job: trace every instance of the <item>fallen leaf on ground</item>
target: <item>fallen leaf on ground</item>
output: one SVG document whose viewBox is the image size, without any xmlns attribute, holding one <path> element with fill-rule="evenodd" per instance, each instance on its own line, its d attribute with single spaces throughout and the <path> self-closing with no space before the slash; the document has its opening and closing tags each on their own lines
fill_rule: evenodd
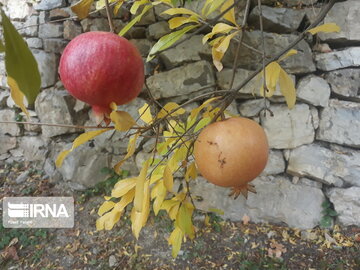
<svg viewBox="0 0 360 270">
<path fill-rule="evenodd" d="M 271 244 L 270 242 L 270 248 L 268 250 L 268 256 L 274 258 L 274 257 L 279 258 L 281 258 L 281 255 L 287 251 L 285 247 L 281 244 L 276 242 L 272 242 Z"/>
<path fill-rule="evenodd" d="M 16 248 L 15 246 L 9 246 L 7 247 L 6 247 L 4 251 L 1 254 L 1 255 L 4 259 L 5 260 L 11 259 L 15 260 L 19 260 L 19 259 Z"/>
<path fill-rule="evenodd" d="M 242 218 L 242 221 L 244 225 L 247 225 L 249 223 L 250 219 L 250 217 L 249 216 L 245 214 Z"/>
</svg>

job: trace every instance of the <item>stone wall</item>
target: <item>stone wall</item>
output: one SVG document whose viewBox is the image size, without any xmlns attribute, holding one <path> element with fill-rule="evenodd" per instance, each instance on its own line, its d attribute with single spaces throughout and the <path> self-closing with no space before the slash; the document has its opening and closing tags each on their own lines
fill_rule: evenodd
<svg viewBox="0 0 360 270">
<path fill-rule="evenodd" d="M 285 60 L 282 64 L 296 82 L 298 100 L 294 109 L 289 110 L 278 91 L 269 101 L 274 117 L 259 115 L 265 101 L 253 95 L 258 89 L 256 81 L 252 81 L 240 91 L 241 95 L 228 110 L 261 122 L 267 133 L 271 148 L 269 162 L 261 176 L 254 181 L 258 194 L 250 194 L 247 200 L 240 196 L 236 201 L 227 197 L 228 190 L 213 186 L 200 177 L 192 186 L 194 193 L 204 199 L 197 202 L 197 207 L 207 210 L 209 206 L 224 209 L 226 218 L 240 220 L 245 213 L 255 222 L 283 222 L 293 227 L 310 228 L 318 225 L 321 218 L 322 202 L 328 197 L 339 215 L 337 219 L 343 225 L 360 225 L 360 25 L 358 21 L 360 13 L 360 1 L 348 0 L 336 4 L 325 18 L 325 22 L 336 22 L 342 29 L 340 33 L 320 34 L 314 38 L 301 41 L 296 47 L 298 54 Z M 57 75 L 57 67 L 60 54 L 68 41 L 83 32 L 100 30 L 109 31 L 104 11 L 92 14 L 81 22 L 71 19 L 73 15 L 69 7 L 72 1 L 58 0 L 2 0 L 6 12 L 28 43 L 38 62 L 42 78 L 42 92 L 38 97 L 34 108 L 29 108 L 33 122 L 90 125 L 89 106 L 72 98 L 64 89 Z M 83 131 L 72 128 L 0 124 L 0 162 L 12 162 L 24 159 L 35 166 L 41 166 L 52 181 L 65 184 L 74 189 L 83 189 L 105 179 L 99 169 L 113 165 L 126 151 L 127 143 L 119 133 L 109 132 L 78 148 L 69 155 L 60 169 L 55 169 L 54 160 L 59 152 L 69 147 L 74 138 Z M 235 55 L 235 45 L 231 45 L 224 59 L 224 71 L 216 72 L 211 62 L 211 50 L 201 43 L 202 35 L 196 35 L 177 47 L 162 53 L 158 59 L 146 64 L 147 82 L 155 97 L 161 100 L 173 100 L 180 102 L 200 93 L 228 88 L 232 72 L 231 68 Z M 293 41 L 306 22 L 311 22 L 322 6 L 315 0 L 285 0 L 283 9 L 271 7 L 273 1 L 264 1 L 263 13 L 266 33 L 265 38 L 267 55 L 273 55 Z M 161 14 L 163 7 L 159 5 L 148 13 L 127 35 L 145 57 L 156 40 L 170 31 L 166 21 L 168 17 Z M 4 56 L 0 54 L 0 121 L 20 120 L 22 115 L 9 96 L 4 69 Z M 260 56 L 244 47 L 239 54 L 239 67 L 236 72 L 235 87 L 260 63 Z M 259 49 L 261 40 L 257 22 L 259 11 L 256 7 L 251 10 L 249 21 L 255 31 L 245 32 L 244 43 Z M 141 141 L 142 149 L 133 160 L 127 161 L 124 166 L 132 174 L 138 173 L 141 162 L 154 141 Z M 146 101 L 138 97 L 135 101 L 121 107 L 136 117 L 138 108 Z M 116 30 L 121 28 L 131 16 L 128 12 L 122 10 L 115 20 Z M 203 0 L 194 0 L 186 4 L 189 8 L 200 9 Z M 55 23 L 48 21 L 67 19 Z M 199 105 L 194 103 L 189 108 Z"/>
</svg>

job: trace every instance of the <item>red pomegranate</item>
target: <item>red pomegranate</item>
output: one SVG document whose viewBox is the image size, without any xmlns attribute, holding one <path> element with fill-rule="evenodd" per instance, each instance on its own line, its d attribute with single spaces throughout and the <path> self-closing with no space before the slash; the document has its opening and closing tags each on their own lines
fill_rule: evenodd
<svg viewBox="0 0 360 270">
<path fill-rule="evenodd" d="M 71 95 L 78 99 L 91 105 L 95 115 L 100 116 L 109 114 L 111 110 L 109 107 L 110 103 L 114 102 L 118 105 L 125 104 L 136 98 L 142 89 L 144 81 L 144 67 L 142 58 L 136 47 L 126 39 L 115 34 L 107 32 L 88 32 L 80 35 L 73 39 L 66 47 L 61 57 L 59 67 L 59 74 L 62 82 Z"/>
</svg>

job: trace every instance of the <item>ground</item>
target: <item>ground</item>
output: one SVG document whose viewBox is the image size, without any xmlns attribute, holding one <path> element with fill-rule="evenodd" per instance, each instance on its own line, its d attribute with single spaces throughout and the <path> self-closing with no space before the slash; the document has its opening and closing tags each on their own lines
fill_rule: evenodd
<svg viewBox="0 0 360 270">
<path fill-rule="evenodd" d="M 0 163 L 0 200 L 6 196 L 74 196 L 76 204 L 75 225 L 74 229 L 5 229 L 0 225 L 0 269 L 190 269 L 317 269 L 360 269 L 360 228 L 335 226 L 329 230 L 317 228 L 307 231 L 294 230 L 285 226 L 270 224 L 255 224 L 245 218 L 243 222 L 223 221 L 220 216 L 210 213 L 206 219 L 204 213 L 196 212 L 194 217 L 197 230 L 195 240 L 188 240 L 182 247 L 179 255 L 175 260 L 171 256 L 171 250 L 166 240 L 172 229 L 172 223 L 164 213 L 149 218 L 148 224 L 142 231 L 138 241 L 132 236 L 130 221 L 126 216 L 110 231 L 97 232 L 94 227 L 97 216 L 97 209 L 103 200 L 102 196 L 109 190 L 108 182 L 94 189 L 90 189 L 84 192 L 73 192 L 67 189 L 61 183 L 51 184 L 43 172 L 32 169 L 27 164 L 17 163 L 4 165 Z M 24 171 L 29 171 L 29 176 L 23 183 L 16 183 L 15 179 Z"/>
</svg>

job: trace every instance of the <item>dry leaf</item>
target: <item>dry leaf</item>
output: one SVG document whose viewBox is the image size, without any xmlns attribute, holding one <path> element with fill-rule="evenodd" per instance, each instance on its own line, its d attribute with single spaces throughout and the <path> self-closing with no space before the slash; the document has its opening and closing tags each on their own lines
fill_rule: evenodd
<svg viewBox="0 0 360 270">
<path fill-rule="evenodd" d="M 270 242 L 270 248 L 268 250 L 268 256 L 274 258 L 274 257 L 279 258 L 281 258 L 281 255 L 287 251 L 285 247 L 281 244 L 276 242 L 272 242 L 271 244 Z"/>
<path fill-rule="evenodd" d="M 360 242 L 360 234 L 356 234 L 355 237 L 354 237 L 356 242 Z"/>
<path fill-rule="evenodd" d="M 249 216 L 245 214 L 242 218 L 243 225 L 247 225 L 249 223 L 250 219 L 250 217 Z"/>
<path fill-rule="evenodd" d="M 15 260 L 19 260 L 19 259 L 16 248 L 15 246 L 9 246 L 7 247 L 6 247 L 4 251 L 1 254 L 1 255 L 4 259 L 5 260 L 11 259 Z"/>
</svg>

